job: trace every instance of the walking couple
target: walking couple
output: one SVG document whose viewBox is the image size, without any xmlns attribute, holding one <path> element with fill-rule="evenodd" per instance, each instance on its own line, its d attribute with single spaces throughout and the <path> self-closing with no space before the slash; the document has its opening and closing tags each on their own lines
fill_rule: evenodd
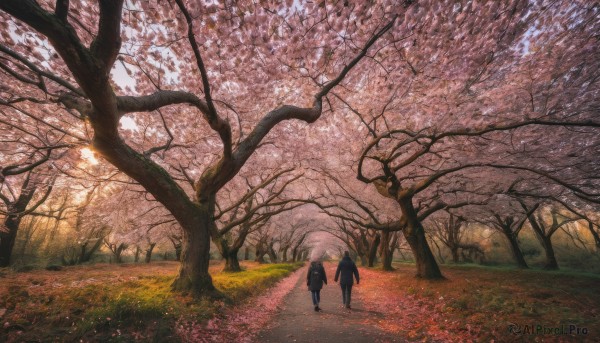
<svg viewBox="0 0 600 343">
<path fill-rule="evenodd" d="M 347 250 L 339 263 L 336 272 L 334 281 L 337 282 L 339 279 L 342 292 L 343 306 L 350 310 L 351 292 L 354 280 L 353 275 L 356 279 L 356 283 L 359 284 L 359 275 L 358 270 L 354 262 L 350 258 Z M 325 283 L 327 286 L 327 279 L 324 267 L 320 261 L 312 261 L 307 274 L 307 285 L 312 295 L 312 299 L 315 311 L 320 311 L 319 302 L 320 304 L 320 291 Z"/>
</svg>

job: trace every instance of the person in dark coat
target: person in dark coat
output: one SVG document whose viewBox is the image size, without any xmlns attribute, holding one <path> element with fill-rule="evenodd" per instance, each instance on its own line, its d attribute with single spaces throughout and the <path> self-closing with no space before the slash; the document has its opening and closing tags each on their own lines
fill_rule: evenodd
<svg viewBox="0 0 600 343">
<path fill-rule="evenodd" d="M 344 256 L 338 265 L 336 272 L 334 281 L 336 282 L 340 279 L 340 285 L 342 290 L 343 306 L 349 309 L 351 308 L 350 304 L 351 300 L 351 292 L 354 280 L 353 275 L 356 279 L 356 282 L 358 285 L 360 280 L 358 270 L 355 263 L 350 259 L 348 251 L 345 251 Z"/>
<path fill-rule="evenodd" d="M 327 279 L 325 271 L 322 263 L 317 261 L 312 261 L 307 274 L 307 285 L 310 291 L 311 291 L 312 299 L 315 311 L 319 311 L 321 310 L 319 306 L 320 300 L 320 291 L 323 286 L 323 284 L 327 285 Z"/>
</svg>

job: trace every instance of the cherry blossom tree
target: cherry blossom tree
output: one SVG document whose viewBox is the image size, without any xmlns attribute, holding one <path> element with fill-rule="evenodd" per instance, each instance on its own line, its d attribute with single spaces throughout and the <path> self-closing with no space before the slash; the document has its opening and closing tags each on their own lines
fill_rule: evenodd
<svg viewBox="0 0 600 343">
<path fill-rule="evenodd" d="M 470 263 L 477 257 L 480 261 L 484 260 L 485 253 L 481 247 L 476 243 L 468 243 L 464 241 L 464 235 L 469 225 L 464 216 L 456 215 L 449 211 L 446 211 L 448 215 L 447 218 L 439 217 L 428 221 L 432 228 L 431 235 L 438 240 L 450 250 L 453 263 L 460 263 L 460 257 L 463 256 L 463 260 L 468 259 Z"/>
<path fill-rule="evenodd" d="M 561 227 L 548 223 L 537 200 L 552 196 L 554 204 L 589 222 L 588 229 L 599 246 L 597 212 L 600 135 L 598 131 L 600 60 L 598 5 L 584 1 L 515 0 L 503 2 L 445 1 L 305 2 L 226 2 L 219 4 L 202 1 L 4 1 L 0 4 L 0 130 L 6 147 L 0 156 L 0 165 L 27 165 L 69 149 L 56 168 L 67 177 L 89 178 L 83 183 L 107 182 L 106 194 L 96 196 L 83 220 L 97 225 L 75 225 L 83 244 L 68 260 L 78 260 L 106 238 L 117 251 L 122 242 L 150 254 L 161 237 L 169 237 L 182 265 L 173 289 L 201 295 L 216 295 L 208 270 L 211 240 L 235 269 L 239 248 L 255 243 L 258 260 L 305 259 L 309 251 L 321 249 L 322 237 L 312 232 L 325 226 L 369 265 L 374 265 L 378 249 L 385 268 L 390 268 L 394 250 L 407 242 L 417 263 L 417 276 L 433 279 L 442 277 L 427 239 L 433 234 L 449 247 L 456 261 L 463 221 L 439 215 L 445 209 L 469 222 L 481 220 L 505 234 L 519 264 L 526 267 L 517 237 L 528 221 L 551 248 L 551 235 Z M 316 218 L 316 207 L 330 218 L 304 224 L 296 219 L 284 224 L 274 214 L 286 212 L 300 203 L 315 203 L 296 209 Z M 306 176 L 286 185 L 294 176 L 269 178 L 291 166 Z M 86 163 L 74 162 L 84 150 L 89 157 Z"/>
<path fill-rule="evenodd" d="M 71 239 L 73 242 L 68 243 L 63 252 L 61 258 L 63 265 L 75 265 L 90 262 L 94 254 L 101 248 L 105 238 L 110 233 L 110 229 L 106 222 L 93 208 L 92 202 L 97 195 L 98 191 L 98 184 L 85 191 L 83 200 L 77 206 L 72 221 L 72 232 Z"/>
<path fill-rule="evenodd" d="M 50 154 L 50 151 L 46 156 L 36 159 L 32 159 L 21 164 L 16 164 L 8 165 L 0 169 L 0 197 L 4 208 L 0 208 L 0 212 L 3 216 L 3 222 L 0 228 L 0 267 L 6 267 L 10 265 L 11 257 L 21 221 L 26 216 L 33 213 L 37 209 L 46 201 L 52 190 L 56 177 L 52 170 L 48 173 L 40 171 L 40 165 L 47 161 Z"/>
<path fill-rule="evenodd" d="M 296 261 L 295 257 L 297 256 L 299 244 L 302 245 L 304 241 L 312 231 L 309 227 L 311 224 L 311 220 L 301 219 L 297 219 L 291 223 L 286 220 L 285 223 L 279 223 L 281 229 L 277 238 L 279 242 L 279 253 L 281 256 L 281 262 Z M 291 256 L 287 254 L 291 252 Z"/>
<path fill-rule="evenodd" d="M 554 195 L 547 187 L 545 194 L 524 190 L 522 185 L 528 183 L 520 180 L 509 189 L 508 194 L 517 197 L 517 200 L 522 208 L 528 215 L 528 222 L 537 239 L 544 250 L 546 257 L 544 269 L 555 270 L 559 268 L 558 262 L 556 258 L 552 241 L 552 236 L 565 225 L 581 220 L 586 220 L 593 231 L 593 221 L 580 210 L 587 207 L 584 201 L 573 199 L 572 194 L 570 199 L 564 191 Z M 531 188 L 533 185 L 530 181 L 526 188 Z"/>
<path fill-rule="evenodd" d="M 304 199 L 296 199 L 285 195 L 286 188 L 293 186 L 294 182 L 301 178 L 302 174 L 294 175 L 289 175 L 294 169 L 285 169 L 266 176 L 244 177 L 247 189 L 239 198 L 234 195 L 239 193 L 239 187 L 233 187 L 229 193 L 230 197 L 222 197 L 217 200 L 217 210 L 215 214 L 215 219 L 217 223 L 211 231 L 212 240 L 225 260 L 225 271 L 241 271 L 238 259 L 238 253 L 246 241 L 247 236 L 261 229 L 272 217 L 292 210 L 304 204 Z M 274 237 L 270 237 L 266 248 L 271 257 L 272 263 L 276 255 L 273 251 Z M 221 198 L 229 198 L 227 202 Z"/>
<path fill-rule="evenodd" d="M 398 244 L 398 232 L 393 232 L 384 231 L 381 235 L 381 241 L 379 253 L 382 263 L 382 268 L 389 271 L 394 270 L 392 264 L 394 252 L 397 248 Z"/>
<path fill-rule="evenodd" d="M 546 261 L 543 269 L 554 270 L 558 269 L 558 263 L 556 259 L 552 242 L 552 237 L 556 231 L 564 225 L 577 220 L 580 218 L 571 218 L 560 213 L 555 209 L 550 209 L 551 220 L 550 224 L 547 223 L 541 211 L 539 211 L 534 215 L 533 213 L 527 217 L 530 225 L 545 251 L 546 257 Z M 523 208 L 527 211 L 527 206 Z"/>
<path fill-rule="evenodd" d="M 338 219 L 337 228 L 342 234 L 335 234 L 336 229 L 330 230 L 334 235 L 347 243 L 349 247 L 356 252 L 366 265 L 374 266 L 378 249 L 383 257 L 386 270 L 391 268 L 392 255 L 400 240 L 392 238 L 395 232 L 405 230 L 407 226 L 407 218 L 394 216 L 399 210 L 397 203 L 388 201 L 375 192 L 368 192 L 364 185 L 360 186 L 345 185 L 335 177 L 327 174 L 327 178 L 322 182 L 327 185 L 328 196 L 333 197 L 331 204 L 324 206 L 322 202 L 318 203 L 322 211 L 333 218 Z M 424 198 L 420 200 L 416 219 L 421 222 L 442 209 L 460 208 L 464 206 L 482 204 L 486 200 L 470 199 L 462 199 L 453 195 L 441 196 L 446 193 L 438 189 L 437 192 L 430 193 L 428 198 Z M 387 252 L 379 247 L 381 243 L 385 245 Z M 329 181 L 334 181 L 330 186 Z"/>
<path fill-rule="evenodd" d="M 397 44 L 388 59 L 377 60 L 384 71 L 382 77 L 374 67 L 363 83 L 348 91 L 337 93 L 340 104 L 354 114 L 366 130 L 366 142 L 355 165 L 358 179 L 374 186 L 380 194 L 397 202 L 400 207 L 402 231 L 416 258 L 418 276 L 432 279 L 442 277 L 427 241 L 420 214 L 460 203 L 485 202 L 487 194 L 501 193 L 512 180 L 524 175 L 542 178 L 586 201 L 597 202 L 598 198 L 590 159 L 597 147 L 598 124 L 594 117 L 597 107 L 595 97 L 598 93 L 598 60 L 592 57 L 599 47 L 593 36 L 598 26 L 594 7 L 582 3 L 558 2 L 550 4 L 541 1 L 508 3 L 479 7 L 474 2 L 465 7 L 440 7 L 445 15 L 423 21 L 414 31 L 411 43 Z M 449 39 L 443 28 L 456 26 L 460 27 Z M 495 16 L 480 15 L 494 10 Z"/>
<path fill-rule="evenodd" d="M 19 98 L 5 99 L 3 87 L 0 91 L 0 146 L 0 209 L 2 217 L 2 223 L 0 235 L 0 266 L 6 267 L 10 264 L 10 260 L 20 224 L 23 218 L 29 215 L 43 215 L 49 219 L 56 216 L 50 213 L 42 213 L 43 204 L 48 198 L 55 185 L 60 164 L 57 160 L 66 156 L 72 144 L 60 130 L 53 129 L 49 123 L 31 120 L 30 106 L 17 107 L 26 99 Z M 0 61 L 0 70 L 4 70 L 6 65 Z"/>
<path fill-rule="evenodd" d="M 311 232 L 310 230 L 306 230 L 296 237 L 296 238 L 291 247 L 292 257 L 291 262 L 295 262 L 304 260 L 301 255 L 307 250 L 307 239 L 309 236 Z"/>
<path fill-rule="evenodd" d="M 37 88 L 67 112 L 73 111 L 93 129 L 92 145 L 97 153 L 140 184 L 176 218 L 184 232 L 181 270 L 173 289 L 201 294 L 215 294 L 208 268 L 210 229 L 214 224 L 213 215 L 217 192 L 237 174 L 273 127 L 282 121 L 296 119 L 311 123 L 321 116 L 324 99 L 346 76 L 393 25 L 397 16 L 411 2 L 354 6 L 344 3 L 332 5 L 307 4 L 299 8 L 291 2 L 277 5 L 250 3 L 215 5 L 178 0 L 168 3 L 128 3 L 124 8 L 124 1 L 101 1 L 93 7 L 91 3 L 2 1 L 2 32 L 17 29 L 32 36 L 33 51 L 28 51 L 8 36 L 3 43 L 3 52 L 18 69 L 4 68 L 16 81 Z M 172 147 L 173 134 L 167 129 L 168 121 L 160 112 L 176 117 L 178 104 L 186 105 L 184 117 L 193 118 L 199 112 L 217 137 L 209 140 L 210 151 L 219 156 L 203 166 L 203 171 L 196 175 L 191 198 L 165 166 L 153 156 Z M 119 132 L 118 122 L 126 115 L 133 116 L 140 113 L 158 112 L 166 132 L 166 144 L 158 144 L 141 152 Z M 129 72 L 134 70 L 136 91 L 126 95 L 117 95 L 128 88 L 114 85 L 112 73 L 117 63 Z M 255 121 L 252 129 L 246 132 L 249 121 L 241 122 L 240 112 L 246 98 L 251 105 L 263 100 L 249 112 L 267 114 Z M 282 105 L 287 99 L 309 97 L 310 107 Z M 294 75 L 285 87 L 277 84 L 285 73 Z M 326 34 L 330 41 L 326 48 L 319 48 L 323 39 L 319 34 Z M 230 63 L 220 63 L 225 56 L 230 56 L 234 50 L 239 58 L 232 58 Z M 239 119 L 239 128 L 233 131 L 229 117 Z M 272 97 L 274 89 L 284 97 Z M 204 92 L 202 97 L 193 94 L 198 90 Z M 52 87 L 46 86 L 46 80 L 52 83 Z"/>
</svg>

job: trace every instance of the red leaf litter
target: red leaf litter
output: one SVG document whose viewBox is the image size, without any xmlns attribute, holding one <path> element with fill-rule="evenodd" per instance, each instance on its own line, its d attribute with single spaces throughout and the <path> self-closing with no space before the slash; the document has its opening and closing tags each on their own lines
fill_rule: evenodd
<svg viewBox="0 0 600 343">
<path fill-rule="evenodd" d="M 361 268 L 361 280 L 365 280 L 356 289 L 356 296 L 367 310 L 382 313 L 381 319 L 365 325 L 374 325 L 385 331 L 393 333 L 410 341 L 443 342 L 471 342 L 478 341 L 477 329 L 469 325 L 465 326 L 461 323 L 444 314 L 446 303 L 443 297 L 433 300 L 425 299 L 409 294 L 395 283 L 392 277 L 369 269 Z"/>
<path fill-rule="evenodd" d="M 177 333 L 184 342 L 235 342 L 244 343 L 253 342 L 257 334 L 271 325 L 273 316 L 279 309 L 284 297 L 294 288 L 300 276 L 306 272 L 305 268 L 301 268 L 279 282 L 261 295 L 240 306 L 227 308 L 221 313 L 217 315 L 204 324 L 196 322 L 188 323 L 179 322 L 177 325 Z"/>
</svg>

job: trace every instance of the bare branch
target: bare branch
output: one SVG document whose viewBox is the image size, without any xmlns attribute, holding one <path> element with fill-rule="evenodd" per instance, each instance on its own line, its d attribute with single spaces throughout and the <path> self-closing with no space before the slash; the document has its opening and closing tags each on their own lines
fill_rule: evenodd
<svg viewBox="0 0 600 343">
<path fill-rule="evenodd" d="M 121 47 L 120 26 L 122 9 L 124 0 L 99 0 L 100 10 L 100 19 L 98 33 L 94 40 L 91 44 L 90 49 L 91 53 L 104 64 L 101 69 L 105 75 L 107 77 L 115 61 Z"/>
<path fill-rule="evenodd" d="M 55 10 L 55 14 L 58 19 L 65 23 L 67 22 L 67 17 L 69 9 L 69 0 L 56 0 Z"/>
<path fill-rule="evenodd" d="M 219 117 L 219 116 L 213 102 L 210 89 L 210 85 L 207 72 L 198 47 L 193 31 L 193 21 L 182 0 L 176 0 L 176 3 L 186 19 L 188 27 L 188 38 L 193 51 L 201 74 L 207 108 L 206 116 L 213 122 L 218 123 L 218 131 L 224 146 L 224 158 L 227 159 L 231 158 L 232 149 L 231 132 L 231 127 L 227 121 Z"/>
</svg>

